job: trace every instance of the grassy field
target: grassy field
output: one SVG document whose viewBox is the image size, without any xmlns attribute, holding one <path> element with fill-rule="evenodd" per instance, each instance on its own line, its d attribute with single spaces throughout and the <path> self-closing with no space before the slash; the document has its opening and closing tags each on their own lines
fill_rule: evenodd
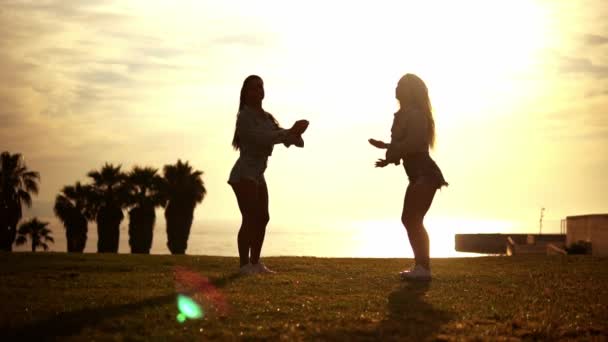
<svg viewBox="0 0 608 342">
<path fill-rule="evenodd" d="M 428 284 L 400 282 L 396 273 L 413 262 L 405 259 L 340 259 L 281 257 L 264 259 L 267 265 L 279 272 L 274 275 L 238 276 L 235 272 L 237 258 L 198 256 L 157 256 L 36 253 L 0 254 L 0 340 L 44 337 L 65 340 L 233 340 L 237 339 L 310 340 L 460 340 L 464 339 L 541 340 L 569 339 L 608 340 L 608 260 L 584 256 L 552 257 L 494 257 L 433 260 L 434 280 Z M 185 293 L 199 302 L 205 312 L 202 318 L 178 322 L 177 293 Z"/>
</svg>

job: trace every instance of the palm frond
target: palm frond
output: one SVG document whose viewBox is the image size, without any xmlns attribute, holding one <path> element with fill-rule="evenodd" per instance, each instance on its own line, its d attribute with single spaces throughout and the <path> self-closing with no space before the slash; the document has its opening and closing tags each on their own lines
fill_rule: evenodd
<svg viewBox="0 0 608 342">
<path fill-rule="evenodd" d="M 97 171 L 91 171 L 87 173 L 87 176 L 93 180 L 93 181 L 96 185 L 101 183 L 101 173 Z"/>
<path fill-rule="evenodd" d="M 55 215 L 65 224 L 69 221 L 73 212 L 75 208 L 73 204 L 65 195 L 59 194 L 56 198 L 54 207 L 53 207 Z"/>
<path fill-rule="evenodd" d="M 195 170 L 189 164 L 187 161 L 185 163 L 178 159 L 177 163 L 173 165 L 165 165 L 163 169 L 164 173 L 166 195 L 169 200 L 177 200 L 181 202 L 192 202 L 192 207 L 197 203 L 201 203 L 207 193 L 202 180 L 203 171 Z"/>
<path fill-rule="evenodd" d="M 158 194 L 161 190 L 160 184 L 163 178 L 158 173 L 158 168 L 135 166 L 127 175 L 126 181 L 128 190 L 128 197 L 127 202 L 132 206 L 139 206 L 141 207 L 145 205 L 150 204 L 156 207 L 163 203 L 159 199 Z"/>
<path fill-rule="evenodd" d="M 18 229 L 18 234 L 26 235 L 31 234 L 32 228 L 31 221 L 29 221 L 21 224 Z"/>
<path fill-rule="evenodd" d="M 16 245 L 19 246 L 24 244 L 27 243 L 27 239 L 25 235 L 18 235 L 15 241 Z"/>
<path fill-rule="evenodd" d="M 45 243 L 41 243 L 42 240 L 54 243 L 54 239 L 51 235 L 52 231 L 46 227 L 50 224 L 39 220 L 35 217 L 21 224 L 18 231 L 19 235 L 17 239 L 17 244 L 20 245 L 26 242 L 27 240 L 26 236 L 29 235 L 34 244 L 34 248 L 39 245 L 44 248 Z M 44 249 L 48 248 L 48 246 Z"/>
<path fill-rule="evenodd" d="M 87 196 L 87 208 L 86 213 L 87 217 L 95 216 L 100 209 L 107 206 L 118 206 L 123 208 L 128 201 L 128 186 L 125 174 L 121 172 L 121 165 L 115 166 L 106 162 L 103 166 L 100 171 L 89 171 L 88 176 L 94 180 L 91 186 L 91 190 Z"/>
<path fill-rule="evenodd" d="M 38 172 L 31 171 L 23 174 L 23 183 L 25 190 L 32 193 L 37 194 L 39 190 L 38 183 L 40 179 Z"/>
<path fill-rule="evenodd" d="M 40 176 L 38 172 L 29 170 L 23 160 L 22 155 L 18 153 L 14 154 L 5 151 L 0 156 L 0 196 L 1 200 L 5 205 L 13 208 L 16 217 L 21 217 L 21 205 L 24 204 L 30 207 L 32 202 L 31 195 L 38 193 L 38 181 Z"/>
<path fill-rule="evenodd" d="M 22 190 L 19 190 L 18 193 L 17 197 L 20 202 L 24 203 L 27 207 L 31 207 L 32 203 L 32 199 L 30 194 L 26 191 Z"/>
</svg>

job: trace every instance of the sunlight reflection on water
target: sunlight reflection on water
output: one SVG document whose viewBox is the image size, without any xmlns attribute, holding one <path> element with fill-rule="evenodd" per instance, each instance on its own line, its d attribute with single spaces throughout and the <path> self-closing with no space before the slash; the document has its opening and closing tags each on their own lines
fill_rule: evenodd
<svg viewBox="0 0 608 342">
<path fill-rule="evenodd" d="M 301 256 L 334 257 L 409 258 L 414 257 L 405 231 L 398 218 L 393 220 L 375 220 L 351 222 L 333 222 L 325 224 L 331 229 L 319 229 L 319 225 L 313 225 L 308 230 L 299 226 L 291 230 L 276 226 L 271 222 L 268 228 L 263 248 L 263 256 Z M 460 257 L 481 256 L 481 254 L 456 252 L 454 248 L 454 233 L 505 233 L 511 231 L 521 231 L 520 227 L 513 222 L 508 221 L 490 220 L 446 219 L 431 217 L 424 221 L 430 237 L 432 257 Z M 239 225 L 235 223 L 199 223 L 195 222 L 188 242 L 187 255 L 238 256 L 236 240 Z M 155 229 L 151 254 L 170 254 L 166 245 L 166 234 L 164 225 L 158 224 Z M 92 223 L 89 227 L 89 232 L 85 252 L 95 253 L 97 241 L 96 227 Z M 124 223 L 121 227 L 119 253 L 130 253 L 127 228 Z M 54 235 L 56 243 L 51 246 L 53 251 L 65 251 L 65 231 L 56 231 Z"/>
</svg>

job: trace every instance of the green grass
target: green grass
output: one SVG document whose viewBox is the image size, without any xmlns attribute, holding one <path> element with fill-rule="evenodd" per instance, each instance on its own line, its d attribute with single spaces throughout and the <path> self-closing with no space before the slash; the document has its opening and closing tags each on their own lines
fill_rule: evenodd
<svg viewBox="0 0 608 342">
<path fill-rule="evenodd" d="M 198 256 L 158 256 L 34 253 L 0 254 L 0 336 L 21 338 L 51 337 L 63 340 L 191 340 L 225 339 L 342 340 L 419 340 L 428 339 L 451 340 L 473 339 L 534 340 L 578 339 L 604 340 L 608 339 L 608 260 L 584 256 L 552 257 L 494 257 L 433 260 L 434 279 L 430 284 L 400 282 L 396 273 L 413 262 L 401 259 L 337 259 L 288 257 L 266 258 L 265 263 L 279 272 L 275 275 L 238 277 L 234 272 L 237 266 L 237 258 Z M 214 287 L 191 295 L 201 302 L 205 311 L 205 318 L 177 323 L 176 293 L 189 289 L 174 278 L 176 268 L 180 275 L 208 277 Z M 213 294 L 223 297 L 224 302 L 214 300 Z"/>
</svg>

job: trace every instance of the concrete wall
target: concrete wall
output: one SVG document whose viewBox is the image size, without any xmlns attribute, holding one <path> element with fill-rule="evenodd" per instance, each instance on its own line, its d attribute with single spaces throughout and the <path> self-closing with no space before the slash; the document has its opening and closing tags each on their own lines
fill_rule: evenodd
<svg viewBox="0 0 608 342">
<path fill-rule="evenodd" d="M 516 245 L 526 245 L 529 239 L 533 240 L 534 244 L 543 245 L 543 246 L 551 242 L 562 246 L 565 242 L 565 236 L 561 234 L 545 234 L 541 235 L 537 234 L 455 234 L 455 250 L 461 252 L 467 252 L 487 254 L 503 254 L 508 253 L 507 248 L 507 239 L 511 238 Z"/>
<path fill-rule="evenodd" d="M 592 215 L 570 216 L 566 218 L 567 222 L 567 235 L 566 242 L 568 246 L 579 241 L 583 241 L 590 242 L 592 246 L 592 254 L 595 256 L 608 256 L 608 214 L 601 214 L 597 215 Z"/>
</svg>

